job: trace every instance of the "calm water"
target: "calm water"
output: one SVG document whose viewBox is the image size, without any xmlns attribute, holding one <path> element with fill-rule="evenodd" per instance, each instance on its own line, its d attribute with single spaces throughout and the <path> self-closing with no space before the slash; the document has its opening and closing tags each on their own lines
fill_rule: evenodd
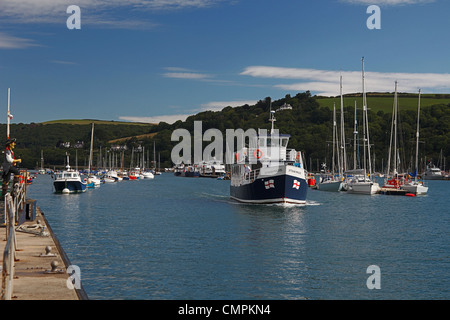
<svg viewBox="0 0 450 320">
<path fill-rule="evenodd" d="M 449 215 L 450 181 L 429 181 L 429 195 L 414 198 L 382 195 L 369 196 L 331 193 L 309 190 L 307 205 L 290 207 L 237 204 L 229 200 L 229 182 L 202 178 L 192 179 L 175 177 L 171 174 L 164 174 L 152 180 L 130 181 L 108 184 L 82 194 L 62 195 L 53 194 L 52 179 L 46 175 L 39 176 L 28 189 L 28 197 L 36 199 L 72 263 L 80 267 L 82 283 L 90 299 L 145 299 L 152 300 L 205 299 L 275 299 L 280 300 L 303 299 L 449 299 L 450 256 Z M 378 265 L 381 271 L 381 290 L 369 290 L 366 285 L 367 269 L 371 265 Z"/>
</svg>

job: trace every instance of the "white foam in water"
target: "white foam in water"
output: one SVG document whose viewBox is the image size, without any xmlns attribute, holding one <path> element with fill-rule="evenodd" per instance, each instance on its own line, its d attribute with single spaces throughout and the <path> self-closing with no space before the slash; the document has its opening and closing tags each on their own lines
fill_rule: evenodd
<svg viewBox="0 0 450 320">
<path fill-rule="evenodd" d="M 315 201 L 309 200 L 311 201 L 307 201 L 306 205 L 309 206 L 318 206 L 322 204 L 320 203 Z"/>
</svg>

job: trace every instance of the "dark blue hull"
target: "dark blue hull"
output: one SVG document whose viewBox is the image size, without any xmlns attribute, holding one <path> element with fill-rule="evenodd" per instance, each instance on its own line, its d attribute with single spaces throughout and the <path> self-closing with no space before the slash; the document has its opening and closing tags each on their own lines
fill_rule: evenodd
<svg viewBox="0 0 450 320">
<path fill-rule="evenodd" d="M 240 186 L 230 186 L 230 194 L 231 198 L 241 202 L 250 203 L 259 203 L 263 204 L 276 203 L 283 203 L 302 204 L 306 203 L 306 199 L 308 187 L 307 182 L 305 179 L 300 178 L 285 174 L 276 176 L 256 179 L 254 182 L 248 184 L 244 184 Z"/>
<path fill-rule="evenodd" d="M 57 193 L 62 193 L 65 188 L 67 188 L 68 189 L 70 193 L 74 193 L 83 192 L 86 190 L 87 184 L 77 181 L 54 181 L 54 186 L 56 194 Z"/>
<path fill-rule="evenodd" d="M 191 172 L 187 171 L 188 172 L 175 172 L 174 174 L 175 176 L 184 177 L 198 177 L 200 176 L 200 172 L 196 171 L 195 172 Z"/>
</svg>

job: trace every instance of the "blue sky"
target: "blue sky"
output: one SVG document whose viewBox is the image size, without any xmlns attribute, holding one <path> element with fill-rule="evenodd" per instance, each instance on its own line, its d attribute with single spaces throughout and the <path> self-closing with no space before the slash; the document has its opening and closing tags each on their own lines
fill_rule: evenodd
<svg viewBox="0 0 450 320">
<path fill-rule="evenodd" d="M 6 123 L 7 91 L 11 87 L 11 112 L 14 116 L 13 123 L 39 122 L 58 119 L 92 119 L 154 122 L 163 121 L 172 122 L 203 110 L 219 110 L 228 105 L 250 104 L 269 96 L 275 99 L 309 90 L 314 94 L 339 95 L 339 78 L 342 73 L 344 92 L 361 92 L 361 56 L 365 57 L 366 91 L 394 91 L 394 81 L 399 80 L 399 91 L 407 92 L 450 93 L 450 2 L 442 0 L 386 0 L 382 1 L 350 0 L 188 0 L 38 0 L 0 0 L 0 111 L 0 122 Z M 366 22 L 371 15 L 365 12 L 369 5 L 379 5 L 381 12 L 381 30 L 368 30 Z M 81 8 L 81 29 L 68 30 L 66 21 L 70 15 L 65 11 L 70 4 Z"/>
</svg>

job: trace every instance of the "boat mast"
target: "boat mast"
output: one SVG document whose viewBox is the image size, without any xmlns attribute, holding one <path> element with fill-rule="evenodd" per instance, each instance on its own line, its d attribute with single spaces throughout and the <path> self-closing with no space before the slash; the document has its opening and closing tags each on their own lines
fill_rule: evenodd
<svg viewBox="0 0 450 320">
<path fill-rule="evenodd" d="M 394 154 L 394 159 L 393 157 L 394 163 L 394 169 L 393 174 L 396 175 L 398 174 L 398 170 L 397 149 L 397 130 L 398 120 L 397 118 L 398 114 L 398 110 L 397 97 L 398 99 L 397 92 L 398 83 L 399 82 L 395 81 L 395 85 L 394 102 Z"/>
<path fill-rule="evenodd" d="M 353 154 L 354 152 L 353 159 L 353 169 L 356 170 L 357 168 L 357 151 L 356 153 L 357 147 L 357 133 L 358 135 L 357 126 L 357 103 L 355 99 L 355 105 L 354 124 L 354 147 Z"/>
<path fill-rule="evenodd" d="M 153 152 L 154 154 L 153 165 L 155 173 L 156 173 L 156 151 L 155 146 L 155 142 L 154 140 Z"/>
<path fill-rule="evenodd" d="M 336 116 L 335 103 L 333 106 L 333 138 L 332 145 L 333 143 L 332 161 L 332 171 L 333 177 L 334 179 L 335 169 L 335 157 L 336 139 L 336 135 L 337 131 L 336 126 Z"/>
<path fill-rule="evenodd" d="M 93 143 L 94 127 L 94 123 L 92 123 L 91 138 L 90 148 L 89 165 L 89 173 L 93 172 L 92 171 L 93 159 Z"/>
<path fill-rule="evenodd" d="M 388 177 L 391 173 L 391 166 L 392 150 L 393 136 L 394 128 L 395 110 L 395 102 L 394 102 L 392 110 L 391 130 L 390 137 L 390 142 L 388 154 L 388 160 L 386 174 Z"/>
<path fill-rule="evenodd" d="M 368 164 L 368 173 L 369 177 L 370 177 L 372 173 L 371 152 L 368 121 L 367 106 L 367 101 L 365 89 L 365 78 L 364 61 L 364 57 L 362 58 L 363 80 L 363 124 L 365 128 L 364 131 L 364 145 L 367 142 L 367 161 L 365 151 L 364 154 L 364 169 L 366 172 L 367 162 Z M 365 149 L 363 150 L 366 151 Z"/>
<path fill-rule="evenodd" d="M 10 137 L 10 121 L 12 117 L 12 116 L 10 112 L 10 88 L 8 88 L 8 103 L 7 120 L 7 139 L 11 138 Z"/>
<path fill-rule="evenodd" d="M 43 150 L 41 150 L 41 170 L 44 170 L 44 163 Z"/>
<path fill-rule="evenodd" d="M 420 109 L 420 105 L 421 91 L 419 88 L 418 105 L 418 112 L 417 121 L 416 140 L 416 149 L 415 168 L 415 182 L 417 182 L 418 170 L 418 157 L 419 139 L 419 127 Z"/>
<path fill-rule="evenodd" d="M 362 59 L 362 82 L 363 110 L 363 167 L 365 174 L 366 172 L 366 124 L 365 117 L 367 105 L 366 104 L 365 82 L 364 58 L 363 56 Z"/>
<path fill-rule="evenodd" d="M 342 74 L 340 77 L 340 93 L 341 113 L 341 136 L 340 140 L 341 146 L 341 162 L 342 170 L 342 172 L 340 167 L 340 172 L 341 174 L 346 171 L 346 157 L 345 140 L 344 119 L 343 99 L 342 80 Z"/>
</svg>

